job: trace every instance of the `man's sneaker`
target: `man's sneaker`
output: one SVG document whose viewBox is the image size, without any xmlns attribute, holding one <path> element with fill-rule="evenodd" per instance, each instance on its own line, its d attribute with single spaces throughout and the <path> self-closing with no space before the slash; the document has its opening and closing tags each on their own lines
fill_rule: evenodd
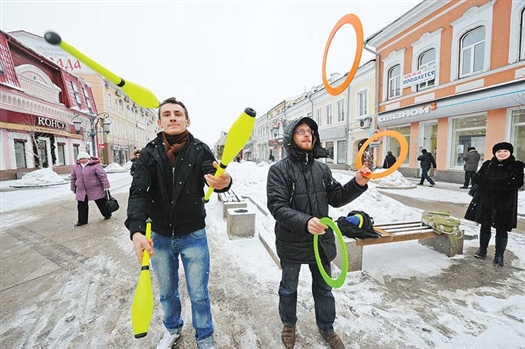
<svg viewBox="0 0 525 349">
<path fill-rule="evenodd" d="M 286 349 L 293 349 L 295 346 L 296 335 L 295 332 L 295 326 L 288 326 L 284 325 L 282 332 L 282 336 L 281 336 L 283 344 L 284 345 Z"/>
<path fill-rule="evenodd" d="M 180 333 L 172 334 L 168 331 L 166 331 L 165 335 L 159 343 L 157 347 L 157 349 L 172 349 L 173 346 L 180 336 Z"/>
<path fill-rule="evenodd" d="M 435 186 L 435 184 L 430 184 L 429 187 L 431 187 Z"/>
<path fill-rule="evenodd" d="M 463 187 L 458 187 L 461 189 L 468 189 L 468 187 L 462 186 Z"/>
<path fill-rule="evenodd" d="M 320 333 L 325 340 L 330 346 L 331 349 L 345 349 L 345 347 L 339 336 L 334 332 L 333 331 L 328 333 L 320 330 Z"/>
</svg>

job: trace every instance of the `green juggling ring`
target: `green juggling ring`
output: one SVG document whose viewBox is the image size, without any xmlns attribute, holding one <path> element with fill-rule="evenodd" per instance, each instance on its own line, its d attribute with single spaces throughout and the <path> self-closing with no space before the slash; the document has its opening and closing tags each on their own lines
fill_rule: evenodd
<svg viewBox="0 0 525 349">
<path fill-rule="evenodd" d="M 317 265 L 322 277 L 328 285 L 334 288 L 338 288 L 342 286 L 346 280 L 346 276 L 348 272 L 348 255 L 341 231 L 331 218 L 327 217 L 320 218 L 321 223 L 330 227 L 334 232 L 339 242 L 342 255 L 342 262 L 341 273 L 338 278 L 332 279 L 330 275 L 327 274 L 322 264 L 319 253 L 318 241 L 319 235 L 314 235 L 313 237 L 314 253 Z"/>
</svg>

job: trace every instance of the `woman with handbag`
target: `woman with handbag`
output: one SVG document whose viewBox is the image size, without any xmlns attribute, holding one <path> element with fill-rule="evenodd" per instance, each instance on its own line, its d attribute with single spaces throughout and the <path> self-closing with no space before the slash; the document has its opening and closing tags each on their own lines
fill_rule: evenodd
<svg viewBox="0 0 525 349">
<path fill-rule="evenodd" d="M 486 257 L 488 244 L 491 238 L 491 228 L 494 227 L 496 231 L 495 254 L 493 265 L 498 266 L 504 266 L 503 256 L 507 245 L 508 233 L 517 226 L 517 214 L 518 190 L 524 183 L 524 163 L 515 159 L 512 144 L 507 142 L 501 142 L 494 145 L 492 150 L 494 157 L 490 160 L 485 161 L 479 171 L 472 176 L 472 182 L 478 185 L 478 189 L 467 212 L 465 218 L 481 223 L 480 234 L 480 246 L 474 256 L 481 259 Z M 473 204 L 477 207 L 474 213 L 469 213 Z"/>
<path fill-rule="evenodd" d="M 97 157 L 94 157 L 85 152 L 80 152 L 77 157 L 76 165 L 72 168 L 71 177 L 71 191 L 76 195 L 78 214 L 78 219 L 74 227 L 85 225 L 88 223 L 88 216 L 89 210 L 88 201 L 94 200 L 105 220 L 110 219 L 111 215 L 107 208 L 107 190 L 109 190 L 110 186 L 107 176 Z"/>
</svg>

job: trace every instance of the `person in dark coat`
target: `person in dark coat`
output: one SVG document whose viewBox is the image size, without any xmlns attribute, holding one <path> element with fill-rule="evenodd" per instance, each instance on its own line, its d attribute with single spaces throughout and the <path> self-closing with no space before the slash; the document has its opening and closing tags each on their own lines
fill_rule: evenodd
<svg viewBox="0 0 525 349">
<path fill-rule="evenodd" d="M 131 160 L 132 164 L 130 169 L 130 173 L 132 177 L 133 176 L 135 172 L 135 164 L 137 160 L 138 159 L 140 154 L 140 150 L 136 149 L 133 152 L 134 157 Z"/>
<path fill-rule="evenodd" d="M 80 152 L 77 157 L 76 165 L 72 169 L 70 177 L 70 189 L 75 194 L 77 202 L 78 219 L 74 227 L 76 227 L 88 224 L 89 207 L 88 202 L 94 200 L 105 220 L 110 219 L 112 214 L 106 211 L 107 195 L 106 190 L 109 190 L 110 186 L 106 173 L 100 163 L 100 161 L 97 157 L 91 156 L 85 152 Z"/>
<path fill-rule="evenodd" d="M 297 289 L 301 264 L 308 264 L 312 277 L 312 291 L 314 299 L 316 321 L 319 331 L 332 348 L 345 348 L 340 338 L 335 332 L 333 325 L 336 313 L 334 297 L 330 287 L 323 279 L 316 263 L 313 246 L 313 236 L 318 234 L 322 264 L 327 273 L 331 274 L 331 261 L 336 257 L 336 249 L 334 233 L 320 222 L 320 218 L 328 216 L 329 206 L 338 207 L 345 205 L 358 197 L 368 188 L 366 174 L 371 173 L 370 168 L 364 167 L 358 171 L 355 178 L 342 185 L 334 179 L 328 165 L 315 159 L 328 156 L 328 152 L 321 147 L 317 124 L 311 118 L 305 117 L 288 123 L 285 127 L 284 136 L 284 145 L 287 155 L 269 168 L 267 180 L 267 206 L 275 220 L 276 248 L 281 263 L 282 273 L 279 289 L 279 314 L 283 324 L 282 339 L 284 346 L 289 349 L 295 347 L 295 327 L 297 320 L 296 308 L 297 304 Z"/>
<path fill-rule="evenodd" d="M 421 178 L 419 185 L 423 185 L 425 179 L 430 183 L 430 187 L 432 187 L 436 184 L 428 174 L 428 170 L 429 171 L 432 165 L 435 170 L 436 166 L 437 168 L 435 160 L 431 153 L 429 153 L 426 149 L 422 149 L 421 154 L 417 159 L 420 163 L 421 169 L 422 169 Z"/>
<path fill-rule="evenodd" d="M 387 169 L 394 165 L 395 161 L 396 163 L 396 158 L 397 157 L 393 156 L 392 151 L 388 151 L 386 156 L 385 157 L 383 165 L 384 170 L 385 169 Z"/>
<path fill-rule="evenodd" d="M 463 159 L 465 161 L 464 165 L 465 177 L 464 185 L 459 189 L 468 189 L 471 178 L 473 174 L 477 171 L 479 164 L 480 159 L 480 155 L 474 147 L 467 147 L 468 153 Z"/>
<path fill-rule="evenodd" d="M 180 336 L 184 322 L 181 316 L 182 310 L 179 289 L 179 263 L 181 262 L 185 272 L 186 284 L 191 304 L 192 319 L 197 347 L 201 349 L 213 348 L 214 342 L 213 335 L 214 331 L 208 285 L 210 270 L 210 257 L 205 228 L 204 184 L 214 188 L 216 193 L 228 191 L 232 183 L 230 175 L 225 170 L 219 177 L 214 177 L 218 164 L 208 146 L 190 133 L 187 128 L 191 124 L 188 111 L 183 103 L 173 98 L 169 98 L 161 103 L 158 113 L 158 124 L 163 130 L 143 148 L 137 161 L 129 196 L 126 225 L 130 232 L 138 262 L 142 262 L 143 251 L 147 250 L 151 257 L 152 264 L 159 286 L 160 302 L 164 311 L 164 324 L 166 331 L 157 348 L 162 349 L 170 349 Z M 146 221 L 149 217 L 152 221 L 152 241 L 148 241 L 145 234 Z"/>
<path fill-rule="evenodd" d="M 493 158 L 484 162 L 482 166 L 472 177 L 472 182 L 480 186 L 477 195 L 480 207 L 476 212 L 476 216 L 472 219 L 481 224 L 480 231 L 480 246 L 474 256 L 483 260 L 486 256 L 488 247 L 491 237 L 491 227 L 495 228 L 496 232 L 495 245 L 495 257 L 493 262 L 494 266 L 504 266 L 503 254 L 506 249 L 508 238 L 508 233 L 517 226 L 518 189 L 524 184 L 524 171 L 525 163 L 514 158 L 512 144 L 507 142 L 499 142 L 492 147 Z"/>
</svg>

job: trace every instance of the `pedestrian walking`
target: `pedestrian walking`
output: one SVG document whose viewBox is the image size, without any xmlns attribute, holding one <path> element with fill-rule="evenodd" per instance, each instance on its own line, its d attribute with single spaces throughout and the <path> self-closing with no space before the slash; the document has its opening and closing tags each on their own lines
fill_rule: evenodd
<svg viewBox="0 0 525 349">
<path fill-rule="evenodd" d="M 504 266 L 503 256 L 506 249 L 508 238 L 508 232 L 517 227 L 517 221 L 518 189 L 524 185 L 524 173 L 525 163 L 516 160 L 513 155 L 513 144 L 506 142 L 501 142 L 494 145 L 492 151 L 493 155 L 492 159 L 485 161 L 482 166 L 472 177 L 472 183 L 479 185 L 477 197 L 479 207 L 473 220 L 481 224 L 479 237 L 480 245 L 474 256 L 481 259 L 486 258 L 487 250 L 491 237 L 491 227 L 495 228 L 496 232 L 495 243 L 495 256 L 492 265 L 499 266 Z"/>
<path fill-rule="evenodd" d="M 437 168 L 435 160 L 431 153 L 430 153 L 425 149 L 421 149 L 421 155 L 416 159 L 421 162 L 420 163 L 421 169 L 422 169 L 421 178 L 419 185 L 423 185 L 425 179 L 430 183 L 429 187 L 432 187 L 436 184 L 428 174 L 428 172 L 432 166 L 434 169 Z"/>
<path fill-rule="evenodd" d="M 132 164 L 130 169 L 130 173 L 132 177 L 133 176 L 135 172 L 135 164 L 140 155 L 140 150 L 136 149 L 133 152 L 133 158 L 131 160 Z"/>
<path fill-rule="evenodd" d="M 77 222 L 73 227 L 76 227 L 88 224 L 89 205 L 88 204 L 89 201 L 95 201 L 96 204 L 105 220 L 110 219 L 112 215 L 107 209 L 107 194 L 106 190 L 110 190 L 110 184 L 105 171 L 101 165 L 100 161 L 97 157 L 91 156 L 86 152 L 80 152 L 77 157 L 77 161 L 72 169 L 70 179 L 70 187 L 76 198 L 78 215 Z"/>
<path fill-rule="evenodd" d="M 139 264 L 141 263 L 144 249 L 150 253 L 153 269 L 159 285 L 160 300 L 164 313 L 164 324 L 166 331 L 157 349 L 171 349 L 176 340 L 180 337 L 184 322 L 181 316 L 182 309 L 179 290 L 179 266 L 182 261 L 188 294 L 191 302 L 192 323 L 195 330 L 196 345 L 200 349 L 209 349 L 214 347 L 212 314 L 208 287 L 210 268 L 210 257 L 205 227 L 204 188 L 205 184 L 214 188 L 217 193 L 229 190 L 232 182 L 229 174 L 225 171 L 218 177 L 213 176 L 218 165 L 209 147 L 204 143 L 193 136 L 188 130 L 191 121 L 186 106 L 174 98 L 169 98 L 161 103 L 158 113 L 158 124 L 162 131 L 142 149 L 139 159 L 135 163 L 135 172 L 130 189 L 126 225 L 129 230 Z M 145 238 L 145 223 L 148 218 L 152 218 L 152 242 Z"/>
<path fill-rule="evenodd" d="M 480 159 L 480 155 L 477 151 L 475 147 L 468 147 L 467 150 L 468 151 L 465 157 L 463 157 L 464 162 L 465 180 L 463 186 L 459 189 L 468 189 L 471 178 L 473 174 L 477 171 L 479 164 Z"/>
<path fill-rule="evenodd" d="M 282 272 L 279 290 L 279 313 L 283 326 L 281 338 L 286 349 L 294 348 L 296 339 L 297 305 L 297 291 L 301 264 L 308 264 L 312 277 L 312 289 L 317 327 L 324 340 L 334 349 L 344 349 L 344 344 L 336 333 L 333 325 L 336 315 L 335 301 L 331 288 L 323 279 L 315 260 L 313 244 L 313 236 L 318 234 L 322 264 L 327 273 L 331 275 L 331 262 L 336 256 L 335 238 L 333 232 L 320 222 L 320 218 L 328 216 L 329 206 L 339 207 L 349 203 L 367 190 L 368 179 L 364 175 L 372 172 L 369 168 L 364 167 L 356 173 L 356 177 L 343 186 L 333 178 L 328 165 L 315 159 L 327 157 L 328 153 L 321 145 L 317 124 L 310 118 L 306 117 L 290 122 L 285 128 L 283 141 L 287 156 L 269 168 L 267 180 L 267 205 L 275 221 L 276 246 L 281 265 Z"/>
<path fill-rule="evenodd" d="M 383 163 L 383 168 L 386 169 L 387 169 L 394 165 L 396 161 L 396 157 L 392 154 L 392 151 L 388 151 Z"/>
</svg>

